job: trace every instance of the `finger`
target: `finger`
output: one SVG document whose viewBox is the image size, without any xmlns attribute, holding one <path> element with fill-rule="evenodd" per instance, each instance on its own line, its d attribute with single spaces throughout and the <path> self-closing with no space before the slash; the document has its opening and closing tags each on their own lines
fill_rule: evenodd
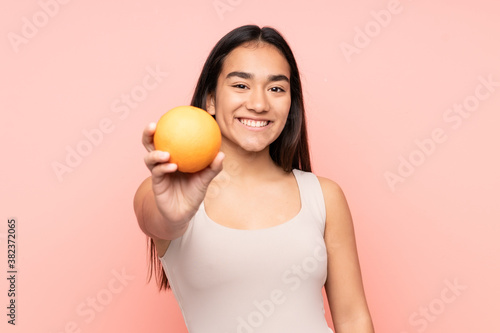
<svg viewBox="0 0 500 333">
<path fill-rule="evenodd" d="M 225 154 L 221 151 L 219 151 L 214 160 L 209 166 L 212 169 L 216 171 L 217 171 L 217 173 L 221 171 L 223 167 L 223 161 L 225 157 Z"/>
<path fill-rule="evenodd" d="M 223 161 L 225 157 L 225 155 L 223 152 L 219 151 L 215 158 L 209 166 L 202 171 L 202 176 L 207 182 L 208 183 L 223 170 Z"/>
<path fill-rule="evenodd" d="M 144 146 L 148 151 L 152 151 L 155 150 L 154 143 L 154 135 L 156 128 L 156 123 L 149 123 L 143 131 L 142 140 L 142 142 Z"/>
<path fill-rule="evenodd" d="M 156 150 L 150 152 L 144 157 L 144 161 L 149 170 L 151 171 L 155 166 L 159 164 L 166 163 L 170 160 L 170 154 L 167 152 L 160 151 Z"/>
<path fill-rule="evenodd" d="M 159 164 L 152 168 L 151 172 L 152 176 L 152 180 L 153 184 L 161 181 L 165 175 L 166 174 L 173 173 L 178 169 L 177 164 L 173 163 L 162 163 L 164 164 Z"/>
</svg>

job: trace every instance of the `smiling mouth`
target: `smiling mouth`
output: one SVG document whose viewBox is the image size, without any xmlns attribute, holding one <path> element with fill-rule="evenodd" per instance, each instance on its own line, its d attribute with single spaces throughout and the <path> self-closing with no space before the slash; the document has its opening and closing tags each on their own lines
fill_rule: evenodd
<svg viewBox="0 0 500 333">
<path fill-rule="evenodd" d="M 259 128 L 267 126 L 270 122 L 271 121 L 261 120 L 257 120 L 259 121 L 249 119 L 239 118 L 238 117 L 239 122 L 249 127 Z"/>
</svg>

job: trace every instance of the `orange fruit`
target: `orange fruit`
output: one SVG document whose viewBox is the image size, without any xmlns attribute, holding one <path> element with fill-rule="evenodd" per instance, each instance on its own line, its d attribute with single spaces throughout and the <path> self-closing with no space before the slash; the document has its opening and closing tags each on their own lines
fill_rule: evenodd
<svg viewBox="0 0 500 333">
<path fill-rule="evenodd" d="M 221 142 L 221 133 L 218 125 L 214 118 L 206 111 L 196 107 L 190 106 L 179 106 L 170 110 L 159 119 L 154 137 L 155 150 L 170 152 L 170 162 L 177 164 L 178 170 L 182 172 L 193 173 L 201 170 L 207 167 L 215 158 L 220 148 Z"/>
</svg>

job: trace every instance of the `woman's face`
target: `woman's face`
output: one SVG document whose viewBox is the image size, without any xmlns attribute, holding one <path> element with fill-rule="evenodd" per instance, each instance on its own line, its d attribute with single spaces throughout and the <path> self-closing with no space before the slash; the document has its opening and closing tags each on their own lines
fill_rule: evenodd
<svg viewBox="0 0 500 333">
<path fill-rule="evenodd" d="M 218 79 L 215 97 L 210 95 L 207 101 L 207 109 L 210 114 L 214 115 L 221 130 L 223 148 L 242 149 L 249 152 L 259 152 L 267 149 L 272 142 L 276 140 L 284 128 L 291 105 L 290 82 L 290 69 L 285 57 L 272 45 L 265 43 L 254 43 L 238 47 L 228 54 L 224 62 Z"/>
</svg>

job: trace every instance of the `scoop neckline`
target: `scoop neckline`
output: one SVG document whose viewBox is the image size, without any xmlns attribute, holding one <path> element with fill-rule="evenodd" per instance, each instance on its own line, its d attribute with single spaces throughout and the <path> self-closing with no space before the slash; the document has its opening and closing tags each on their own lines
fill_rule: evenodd
<svg viewBox="0 0 500 333">
<path fill-rule="evenodd" d="M 219 228 L 231 231 L 238 232 L 261 232 L 273 230 L 281 228 L 293 223 L 295 221 L 303 214 L 304 208 L 304 200 L 302 187 L 299 180 L 297 175 L 298 169 L 293 169 L 292 172 L 296 181 L 299 190 L 300 208 L 299 212 L 294 216 L 288 220 L 279 224 L 272 226 L 263 228 L 253 229 L 241 229 L 229 227 L 221 224 L 217 222 L 208 216 L 205 206 L 204 199 L 201 204 L 201 209 L 206 219 L 212 224 Z"/>
</svg>

